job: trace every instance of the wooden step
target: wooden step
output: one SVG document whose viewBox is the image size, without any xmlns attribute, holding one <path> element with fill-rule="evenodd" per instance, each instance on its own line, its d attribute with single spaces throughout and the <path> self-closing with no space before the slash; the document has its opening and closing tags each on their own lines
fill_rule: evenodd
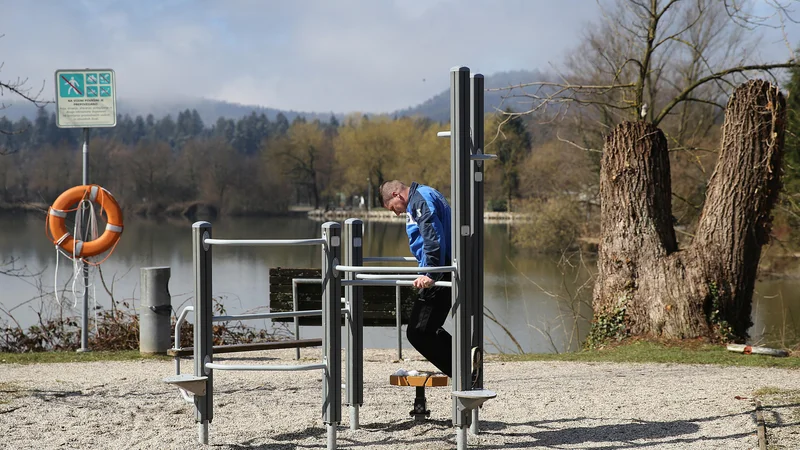
<svg viewBox="0 0 800 450">
<path fill-rule="evenodd" d="M 394 375 L 390 375 L 390 384 L 397 386 L 433 387 L 448 386 L 450 383 L 450 378 L 445 375 L 440 374 L 438 375 L 433 375 L 429 376 L 425 375 L 406 376 Z"/>
</svg>

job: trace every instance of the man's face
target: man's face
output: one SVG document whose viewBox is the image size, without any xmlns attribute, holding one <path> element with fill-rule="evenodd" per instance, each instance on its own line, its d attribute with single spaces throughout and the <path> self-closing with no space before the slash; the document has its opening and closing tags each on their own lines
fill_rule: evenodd
<svg viewBox="0 0 800 450">
<path fill-rule="evenodd" d="M 385 208 L 393 212 L 398 216 L 399 216 L 405 213 L 408 204 L 407 201 L 401 194 L 393 192 L 391 197 L 388 200 L 384 201 Z"/>
</svg>

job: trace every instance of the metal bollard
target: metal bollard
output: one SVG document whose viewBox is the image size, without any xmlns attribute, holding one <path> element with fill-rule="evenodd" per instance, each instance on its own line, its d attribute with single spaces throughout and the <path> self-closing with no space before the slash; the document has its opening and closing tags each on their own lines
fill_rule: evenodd
<svg viewBox="0 0 800 450">
<path fill-rule="evenodd" d="M 139 322 L 140 332 L 140 353 L 147 354 L 166 354 L 167 350 L 171 348 L 171 298 L 168 287 L 170 275 L 170 267 L 148 267 L 140 269 L 141 302 Z"/>
</svg>

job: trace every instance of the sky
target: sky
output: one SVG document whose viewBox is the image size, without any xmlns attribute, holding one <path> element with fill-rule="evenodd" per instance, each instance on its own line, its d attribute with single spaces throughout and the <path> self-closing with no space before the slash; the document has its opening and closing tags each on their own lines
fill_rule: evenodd
<svg viewBox="0 0 800 450">
<path fill-rule="evenodd" d="M 592 0 L 127 0 L 0 0 L 0 80 L 28 79 L 28 87 L 44 87 L 43 98 L 54 98 L 54 73 L 57 69 L 112 68 L 116 74 L 117 98 L 153 102 L 199 97 L 288 110 L 315 112 L 388 112 L 416 105 L 448 88 L 451 67 L 462 65 L 485 75 L 508 70 L 547 70 L 561 65 L 563 55 L 578 45 L 590 23 L 601 19 L 600 7 Z M 775 34 L 765 39 L 763 58 L 786 54 L 786 46 Z"/>
</svg>

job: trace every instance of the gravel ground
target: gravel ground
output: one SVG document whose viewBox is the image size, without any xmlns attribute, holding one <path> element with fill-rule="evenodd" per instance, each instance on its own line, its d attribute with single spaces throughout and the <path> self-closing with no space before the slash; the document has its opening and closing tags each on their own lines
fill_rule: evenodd
<svg viewBox="0 0 800 450">
<path fill-rule="evenodd" d="M 481 435 L 468 437 L 470 448 L 597 449 L 758 449 L 752 392 L 763 387 L 800 390 L 800 376 L 793 370 L 689 365 L 545 362 L 498 362 L 487 356 L 485 375 L 487 388 L 496 391 L 499 397 L 486 403 L 481 411 Z M 175 371 L 173 361 L 145 361 L 18 365 L 0 365 L 0 447 L 15 449 L 180 449 L 209 448 L 198 444 L 193 408 L 179 397 L 177 390 L 161 381 Z M 210 447 L 222 449 L 287 449 L 326 448 L 326 431 L 321 419 L 321 376 L 319 372 L 215 372 L 214 419 L 210 427 Z M 427 388 L 430 420 L 416 423 L 407 416 L 414 399 L 414 388 L 390 386 L 387 378 L 399 368 L 429 370 L 433 367 L 412 352 L 405 362 L 392 361 L 394 350 L 365 350 L 365 402 L 360 411 L 361 430 L 349 431 L 347 406 L 342 411 L 343 422 L 338 430 L 339 448 L 399 449 L 454 449 L 456 433 L 450 424 L 450 388 Z M 774 421 L 782 441 L 769 443 L 777 448 L 800 449 L 800 437 L 796 405 L 783 405 L 787 419 Z M 214 362 L 248 364 L 293 364 L 293 350 L 218 356 Z M 319 350 L 304 349 L 304 360 L 312 361 L 319 357 Z M 183 361 L 183 372 L 191 373 L 191 361 Z"/>
</svg>

